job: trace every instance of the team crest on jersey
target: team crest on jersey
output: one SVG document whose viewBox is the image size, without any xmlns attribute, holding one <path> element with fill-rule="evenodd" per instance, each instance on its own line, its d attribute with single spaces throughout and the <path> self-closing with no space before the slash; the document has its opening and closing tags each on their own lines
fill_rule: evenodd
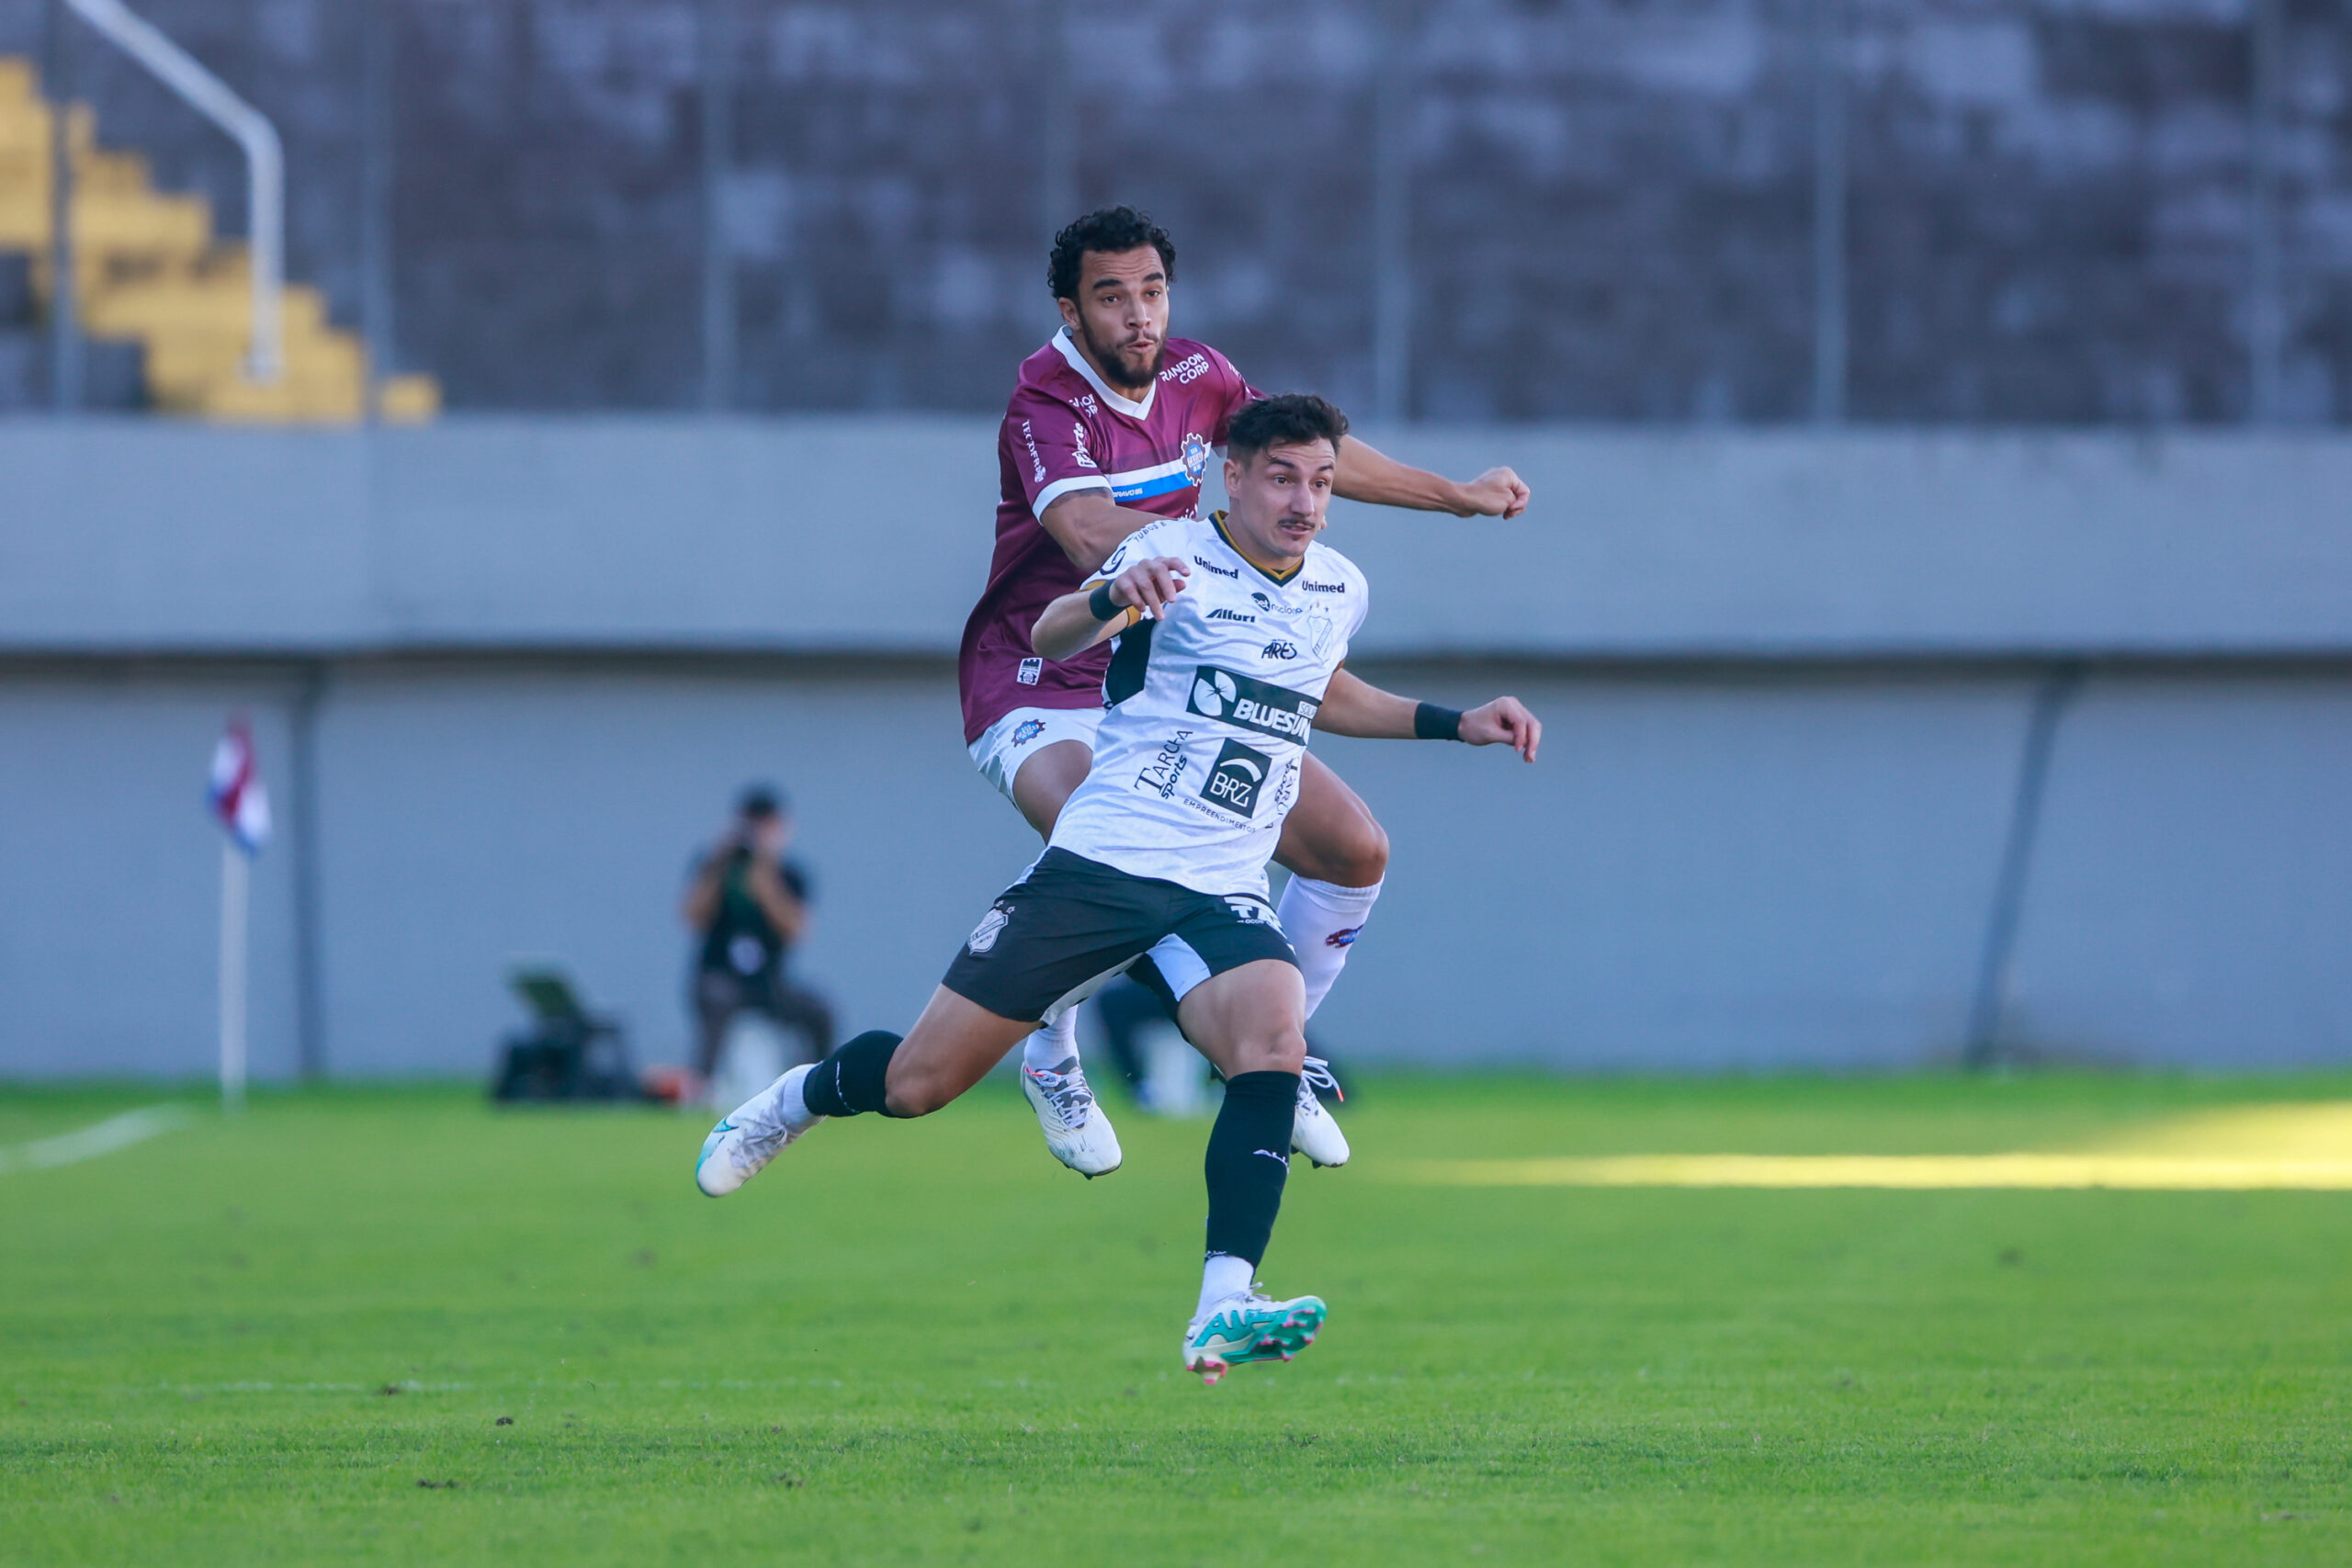
<svg viewBox="0 0 2352 1568">
<path fill-rule="evenodd" d="M 1306 627 L 1306 634 L 1317 659 L 1325 656 L 1335 631 L 1333 623 L 1322 603 L 1318 602 L 1311 606 Z"/>
<path fill-rule="evenodd" d="M 982 956 L 992 950 L 1009 921 L 1011 907 L 1001 903 L 991 908 L 967 941 L 967 951 L 974 956 Z"/>
<path fill-rule="evenodd" d="M 1188 433 L 1182 440 L 1182 454 L 1184 472 L 1191 483 L 1196 486 L 1203 482 L 1208 460 L 1209 446 L 1198 433 Z"/>
</svg>

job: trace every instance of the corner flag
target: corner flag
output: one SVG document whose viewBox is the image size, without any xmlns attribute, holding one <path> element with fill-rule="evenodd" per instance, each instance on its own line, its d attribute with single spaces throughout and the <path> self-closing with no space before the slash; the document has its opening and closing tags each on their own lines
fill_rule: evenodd
<svg viewBox="0 0 2352 1568">
<path fill-rule="evenodd" d="M 249 726 L 240 718 L 232 723 L 216 746 L 212 760 L 209 795 L 211 809 L 237 844 L 248 856 L 257 854 L 270 836 L 272 821 L 266 791 L 259 776 Z"/>
<path fill-rule="evenodd" d="M 211 810 L 230 835 L 222 847 L 222 887 L 220 959 L 220 1083 L 224 1110 L 241 1110 L 244 1099 L 246 1070 L 248 904 L 250 863 L 270 836 L 271 818 L 266 793 L 259 777 L 250 728 L 243 718 L 233 718 L 214 750 L 208 795 Z"/>
</svg>

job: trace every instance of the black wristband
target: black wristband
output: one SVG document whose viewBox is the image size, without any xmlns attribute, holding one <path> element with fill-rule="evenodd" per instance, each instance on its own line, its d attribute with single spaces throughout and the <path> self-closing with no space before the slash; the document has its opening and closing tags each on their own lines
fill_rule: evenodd
<svg viewBox="0 0 2352 1568">
<path fill-rule="evenodd" d="M 1088 599 L 1089 611 L 1098 622 L 1107 622 L 1123 615 L 1125 608 L 1114 604 L 1111 593 L 1111 583 L 1106 581 L 1097 585 Z"/>
<path fill-rule="evenodd" d="M 1462 712 L 1423 701 L 1417 705 L 1414 719 L 1415 739 L 1458 740 Z"/>
</svg>

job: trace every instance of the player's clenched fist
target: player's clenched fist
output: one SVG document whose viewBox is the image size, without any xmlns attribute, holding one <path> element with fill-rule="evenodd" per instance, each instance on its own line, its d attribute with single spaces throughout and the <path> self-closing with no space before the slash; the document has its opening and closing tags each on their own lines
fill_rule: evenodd
<svg viewBox="0 0 2352 1568">
<path fill-rule="evenodd" d="M 1524 512 L 1531 497 L 1531 490 L 1510 467 L 1498 467 L 1460 487 L 1460 503 L 1456 509 L 1458 515 L 1493 515 L 1510 521 Z"/>
<path fill-rule="evenodd" d="M 1191 569 L 1183 560 L 1174 557 L 1159 557 L 1138 561 L 1114 579 L 1109 585 L 1111 599 L 1115 605 L 1139 608 L 1157 620 L 1167 606 L 1183 589 Z"/>
<path fill-rule="evenodd" d="M 1543 725 L 1516 697 L 1503 696 L 1463 714 L 1459 724 L 1459 739 L 1471 745 L 1509 744 L 1531 763 L 1535 760 Z"/>
</svg>

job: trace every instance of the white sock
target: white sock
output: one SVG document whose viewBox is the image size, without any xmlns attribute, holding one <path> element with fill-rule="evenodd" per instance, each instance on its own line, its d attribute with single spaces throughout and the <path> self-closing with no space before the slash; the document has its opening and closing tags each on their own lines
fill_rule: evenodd
<svg viewBox="0 0 2352 1568">
<path fill-rule="evenodd" d="M 1278 904 L 1277 916 L 1292 944 L 1304 982 L 1306 1016 L 1310 1019 L 1335 982 L 1384 886 L 1378 883 L 1365 887 L 1348 887 L 1295 875 L 1290 880 Z"/>
<path fill-rule="evenodd" d="M 1060 1070 L 1064 1063 L 1078 1056 L 1076 1039 L 1076 1011 L 1074 1008 L 1065 1013 L 1054 1023 L 1039 1029 L 1027 1037 L 1023 1049 L 1023 1059 L 1024 1066 L 1041 1072 Z"/>
<path fill-rule="evenodd" d="M 820 1117 L 808 1108 L 802 1091 L 808 1076 L 808 1071 L 794 1068 L 780 1077 L 775 1087 L 775 1108 L 787 1128 L 797 1129 L 808 1126 Z"/>
<path fill-rule="evenodd" d="M 1205 1258 L 1203 1282 L 1196 1317 L 1206 1314 L 1213 1305 L 1229 1296 L 1249 1290 L 1253 1282 L 1256 1266 L 1246 1259 L 1228 1255 L 1213 1255 Z"/>
</svg>

